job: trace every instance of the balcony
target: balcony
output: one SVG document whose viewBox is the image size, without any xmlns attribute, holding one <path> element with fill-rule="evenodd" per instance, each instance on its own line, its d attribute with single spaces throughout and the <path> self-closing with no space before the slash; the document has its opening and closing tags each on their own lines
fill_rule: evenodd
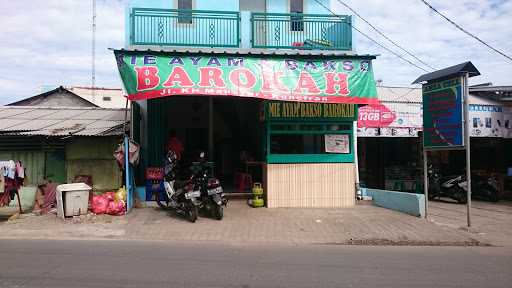
<svg viewBox="0 0 512 288">
<path fill-rule="evenodd" d="M 350 16 L 336 16 L 312 14 L 274 13 L 260 13 L 216 11 L 187 10 L 140 8 L 132 8 L 130 16 L 130 45 L 183 46 L 193 47 L 234 48 L 303 49 L 352 50 L 352 29 Z"/>
<path fill-rule="evenodd" d="M 252 13 L 251 17 L 252 29 L 252 48 L 273 48 L 296 49 L 319 49 L 342 50 L 352 50 L 351 16 L 343 16 L 339 17 L 330 15 L 278 13 Z"/>
<path fill-rule="evenodd" d="M 163 9 L 141 8 L 133 8 L 130 15 L 130 44 L 135 45 L 181 46 L 212 47 L 239 47 L 240 37 L 240 12 L 214 11 L 190 10 Z"/>
</svg>

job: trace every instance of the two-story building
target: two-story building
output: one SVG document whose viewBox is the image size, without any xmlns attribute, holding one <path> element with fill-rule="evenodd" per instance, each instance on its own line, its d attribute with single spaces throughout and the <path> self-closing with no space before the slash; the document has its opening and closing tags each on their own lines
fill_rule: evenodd
<svg viewBox="0 0 512 288">
<path fill-rule="evenodd" d="M 175 133 L 184 145 L 183 163 L 192 162 L 197 150 L 204 150 L 215 165 L 215 173 L 228 191 L 246 191 L 251 182 L 263 182 L 268 207 L 347 207 L 355 204 L 356 182 L 355 123 L 359 104 L 378 103 L 372 68 L 373 55 L 358 55 L 353 50 L 351 16 L 329 14 L 326 9 L 330 4 L 328 0 L 150 0 L 132 0 L 126 9 L 126 48 L 114 51 L 117 63 L 128 97 L 132 102 L 132 137 L 142 146 L 142 164 L 139 172 L 150 166 L 161 166 L 169 135 Z"/>
</svg>

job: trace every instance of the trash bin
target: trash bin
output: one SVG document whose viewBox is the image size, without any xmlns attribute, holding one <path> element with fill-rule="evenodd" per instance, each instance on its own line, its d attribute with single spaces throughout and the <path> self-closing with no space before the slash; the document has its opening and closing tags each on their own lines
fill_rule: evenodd
<svg viewBox="0 0 512 288">
<path fill-rule="evenodd" d="M 68 217 L 83 215 L 87 214 L 88 210 L 89 196 L 90 190 L 91 192 L 91 187 L 84 183 L 71 183 L 69 184 L 64 184 L 57 186 L 57 193 L 56 197 L 57 203 L 57 216 L 61 218 Z"/>
</svg>

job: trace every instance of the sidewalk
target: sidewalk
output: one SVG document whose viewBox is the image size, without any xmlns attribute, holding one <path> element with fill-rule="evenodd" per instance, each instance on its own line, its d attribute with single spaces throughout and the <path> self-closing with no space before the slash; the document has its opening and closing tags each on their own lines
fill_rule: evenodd
<svg viewBox="0 0 512 288">
<path fill-rule="evenodd" d="M 501 201 L 496 203 L 473 200 L 471 212 L 472 226 L 469 230 L 474 234 L 477 234 L 479 238 L 499 246 L 512 246 L 512 202 L 508 201 Z M 454 228 L 467 230 L 467 218 L 466 205 L 457 204 L 446 201 L 429 201 L 429 219 L 436 224 Z"/>
<path fill-rule="evenodd" d="M 225 211 L 223 221 L 200 217 L 196 223 L 191 223 L 166 211 L 155 208 L 134 209 L 128 216 L 89 215 L 79 218 L 63 221 L 54 215 L 39 216 L 23 215 L 16 219 L 0 224 L 0 238 L 59 239 L 112 239 L 190 241 L 218 241 L 235 244 L 254 243 L 310 244 L 396 245 L 490 245 L 476 234 L 446 226 L 439 225 L 411 216 L 371 205 L 358 205 L 354 208 L 334 209 L 270 209 L 262 208 L 256 209 L 248 207 L 244 201 L 231 201 Z"/>
</svg>

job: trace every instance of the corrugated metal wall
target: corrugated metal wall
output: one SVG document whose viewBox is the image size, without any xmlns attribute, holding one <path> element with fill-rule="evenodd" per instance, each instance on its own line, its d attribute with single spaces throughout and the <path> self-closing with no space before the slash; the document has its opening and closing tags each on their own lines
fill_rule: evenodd
<svg viewBox="0 0 512 288">
<path fill-rule="evenodd" d="M 68 139 L 66 142 L 58 139 L 39 137 L 15 136 L 4 136 L 0 138 L 0 160 L 17 160 L 21 161 L 26 169 L 27 179 L 26 177 L 25 186 L 36 186 L 41 183 L 45 178 L 61 183 L 66 182 L 71 183 L 75 175 L 93 175 L 94 190 L 113 190 L 118 189 L 121 185 L 121 173 L 113 156 L 114 151 L 119 137 L 114 136 L 108 137 L 76 137 Z"/>
<path fill-rule="evenodd" d="M 23 165 L 26 169 L 26 178 L 24 184 L 26 186 L 37 186 L 38 183 L 41 183 L 44 178 L 44 168 L 45 164 L 44 153 L 43 151 L 23 150 L 19 151 L 0 151 L 0 160 L 4 161 L 7 160 L 17 160 L 21 161 Z"/>
<path fill-rule="evenodd" d="M 95 191 L 108 191 L 117 190 L 122 184 L 121 180 L 122 174 L 113 156 L 113 153 L 121 139 L 115 135 L 111 137 L 85 137 L 73 138 L 73 141 L 66 146 L 66 166 L 67 182 L 71 183 L 76 175 L 92 175 L 93 187 Z"/>
<path fill-rule="evenodd" d="M 38 136 L 0 136 L 0 160 L 17 160 L 21 161 L 26 169 L 27 178 L 25 180 L 25 186 L 35 186 L 44 180 L 46 171 L 45 165 L 46 161 L 45 157 L 45 153 L 52 153 L 64 149 L 65 141 L 50 139 Z"/>
<path fill-rule="evenodd" d="M 355 175 L 354 170 L 356 166 L 352 163 L 321 163 L 309 164 L 267 164 L 266 171 L 266 182 L 267 204 L 268 208 L 287 207 L 298 207 L 309 208 L 330 207 L 334 208 L 345 207 L 350 207 L 355 205 Z"/>
</svg>

